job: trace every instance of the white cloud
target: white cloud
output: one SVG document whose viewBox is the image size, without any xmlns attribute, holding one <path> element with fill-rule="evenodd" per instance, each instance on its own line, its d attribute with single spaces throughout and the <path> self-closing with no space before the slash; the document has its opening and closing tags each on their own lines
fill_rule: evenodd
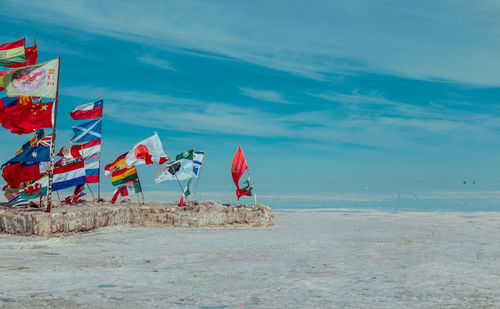
<svg viewBox="0 0 500 309">
<path fill-rule="evenodd" d="M 119 1 L 107 1 L 95 2 L 80 0 L 68 2 L 51 0 L 40 2 L 9 2 L 0 13 L 9 16 L 22 16 L 27 19 L 48 22 L 63 26 L 156 46 L 162 48 L 179 48 L 190 52 L 194 50 L 226 56 L 268 67 L 316 78 L 353 70 L 393 74 L 418 79 L 442 79 L 483 86 L 500 85 L 500 57 L 499 22 L 500 4 L 496 1 L 483 1 L 481 5 L 468 1 L 409 1 L 284 1 L 210 2 L 194 0 L 174 1 L 157 1 L 138 4 Z"/>
<path fill-rule="evenodd" d="M 162 69 L 167 70 L 175 71 L 170 62 L 166 61 L 166 60 L 151 56 L 147 55 L 139 57 L 139 59 L 140 61 L 146 64 L 150 64 L 151 65 L 156 66 Z"/>
<path fill-rule="evenodd" d="M 247 88 L 240 87 L 240 89 L 245 96 L 251 97 L 258 100 L 273 102 L 278 103 L 291 104 L 295 104 L 295 103 L 285 100 L 283 94 L 279 92 L 270 90 L 257 89 Z"/>
</svg>

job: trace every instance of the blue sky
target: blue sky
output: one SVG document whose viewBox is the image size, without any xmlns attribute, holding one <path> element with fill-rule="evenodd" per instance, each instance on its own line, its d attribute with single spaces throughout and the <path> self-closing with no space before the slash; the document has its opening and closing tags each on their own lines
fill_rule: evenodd
<svg viewBox="0 0 500 309">
<path fill-rule="evenodd" d="M 29 45 L 37 39 L 40 62 L 62 56 L 57 149 L 70 142 L 72 121 L 68 113 L 77 106 L 104 97 L 103 162 L 108 163 L 139 141 L 157 131 L 169 155 L 194 147 L 208 151 L 200 182 L 200 191 L 234 191 L 230 173 L 231 160 L 238 146 L 243 148 L 258 192 L 340 192 L 348 190 L 464 190 L 463 180 L 476 180 L 478 188 L 495 189 L 499 188 L 500 112 L 497 101 L 500 96 L 500 20 L 500 4 L 495 1 L 280 1 L 185 1 L 149 1 L 145 3 L 114 1 L 41 1 L 31 2 L 13 1 L 2 5 L 0 42 L 7 42 L 26 37 Z M 154 167 L 145 166 L 138 169 L 146 191 L 177 190 L 176 183 L 153 184 Z M 14 136 L 2 129 L 0 137 L 3 142 L 0 160 L 8 160 L 27 137 Z M 111 191 L 112 187 L 105 178 L 104 191 Z"/>
</svg>

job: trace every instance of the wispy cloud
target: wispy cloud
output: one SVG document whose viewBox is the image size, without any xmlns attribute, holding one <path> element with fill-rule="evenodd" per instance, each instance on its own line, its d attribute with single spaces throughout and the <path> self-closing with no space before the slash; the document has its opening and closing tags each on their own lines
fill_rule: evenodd
<svg viewBox="0 0 500 309">
<path fill-rule="evenodd" d="M 269 90 L 258 89 L 246 88 L 240 87 L 241 92 L 246 96 L 259 100 L 271 102 L 289 104 L 295 104 L 295 103 L 288 101 L 284 99 L 284 95 L 280 92 Z"/>
<path fill-rule="evenodd" d="M 148 64 L 161 68 L 161 69 L 175 71 L 170 62 L 166 61 L 166 60 L 155 57 L 148 55 L 143 56 L 139 57 L 139 60 L 143 63 Z"/>
<path fill-rule="evenodd" d="M 417 7 L 410 0 L 389 4 L 370 1 L 336 1 L 332 2 L 316 1 L 269 1 L 258 0 L 250 2 L 206 2 L 194 0 L 176 1 L 160 1 L 144 3 L 138 8 L 135 3 L 126 3 L 122 1 L 110 1 L 94 2 L 81 0 L 68 3 L 55 0 L 40 2 L 9 2 L 0 13 L 7 16 L 22 16 L 27 19 L 52 23 L 126 40 L 168 48 L 177 48 L 226 56 L 268 67 L 316 78 L 354 70 L 387 73 L 419 79 L 448 80 L 483 86 L 500 85 L 500 67 L 494 64 L 500 61 L 498 40 L 494 40 L 500 27 L 497 17 L 500 11 L 498 3 L 491 1 L 478 6 L 470 2 L 421 1 Z"/>
</svg>

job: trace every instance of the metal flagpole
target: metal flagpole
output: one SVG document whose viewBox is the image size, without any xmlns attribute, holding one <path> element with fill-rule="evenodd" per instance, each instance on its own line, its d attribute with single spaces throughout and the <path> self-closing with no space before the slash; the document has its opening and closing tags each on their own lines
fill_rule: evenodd
<svg viewBox="0 0 500 309">
<path fill-rule="evenodd" d="M 98 187 L 98 204 L 100 201 L 100 179 L 101 161 L 102 143 L 102 124 L 101 127 L 101 144 L 99 154 L 99 171 L 98 178 L 99 176 Z M 100 99 L 103 101 L 103 98 Z M 104 108 L 104 103 L 103 106 Z M 101 119 L 103 118 L 102 116 Z"/>
<path fill-rule="evenodd" d="M 190 188 L 189 189 L 190 193 L 192 193 L 192 188 L 193 188 L 192 184 L 194 176 L 194 160 L 195 148 L 193 148 L 192 151 L 193 151 L 192 156 L 192 174 L 191 181 L 189 183 Z"/>
<path fill-rule="evenodd" d="M 137 179 L 141 192 L 142 200 L 143 200 L 143 204 L 145 204 L 144 194 L 143 193 L 142 186 L 140 182 L 139 176 L 137 171 L 137 167 L 136 169 Z"/>
<path fill-rule="evenodd" d="M 54 123 L 52 135 L 50 154 L 50 168 L 48 172 L 49 181 L 48 186 L 47 201 L 47 205 L 46 212 L 51 212 L 52 192 L 53 170 L 56 135 L 57 108 L 58 106 L 58 94 L 59 88 L 60 70 L 61 58 L 59 55 L 58 60 L 58 70 L 57 83 L 56 96 L 54 105 Z"/>
<path fill-rule="evenodd" d="M 203 160 L 201 163 L 202 163 L 198 172 L 197 178 L 196 180 L 196 184 L 194 192 L 194 200 L 196 200 L 196 196 L 198 185 L 199 180 L 202 168 L 203 168 Z M 205 157 L 206 152 L 207 151 L 203 150 L 203 159 L 204 161 L 204 155 Z M 194 164 L 194 159 L 193 161 L 193 166 Z"/>
<path fill-rule="evenodd" d="M 256 206 L 257 204 L 257 199 L 254 185 L 253 184 L 253 180 L 252 182 L 250 171 L 248 167 L 247 166 L 248 176 L 250 181 L 251 187 L 252 190 L 253 188 L 253 192 L 255 203 Z"/>
</svg>

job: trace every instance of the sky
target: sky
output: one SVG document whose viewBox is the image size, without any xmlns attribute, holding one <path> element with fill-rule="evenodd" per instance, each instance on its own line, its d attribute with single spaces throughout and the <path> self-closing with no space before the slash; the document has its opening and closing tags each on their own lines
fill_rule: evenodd
<svg viewBox="0 0 500 309">
<path fill-rule="evenodd" d="M 104 98 L 102 163 L 109 163 L 141 140 L 157 131 L 169 156 L 194 147 L 206 150 L 206 161 L 200 178 L 199 191 L 234 192 L 229 166 L 237 147 L 242 145 L 257 193 L 304 193 L 319 194 L 350 191 L 496 190 L 500 187 L 500 109 L 497 101 L 500 96 L 500 3 L 496 1 L 300 1 L 198 1 L 194 0 L 133 2 L 119 1 L 8 1 L 0 12 L 0 43 L 26 38 L 29 47 L 36 38 L 41 62 L 61 56 L 60 90 L 57 129 L 57 149 L 68 144 L 72 136 L 71 127 L 79 123 L 68 116 L 75 106 Z M 175 182 L 153 183 L 154 166 L 140 166 L 139 172 L 145 191 L 175 191 L 179 188 Z M 2 144 L 1 161 L 8 160 L 29 136 L 14 136 L 4 129 L 0 133 Z M 110 182 L 103 177 L 102 191 L 113 191 Z"/>
</svg>

